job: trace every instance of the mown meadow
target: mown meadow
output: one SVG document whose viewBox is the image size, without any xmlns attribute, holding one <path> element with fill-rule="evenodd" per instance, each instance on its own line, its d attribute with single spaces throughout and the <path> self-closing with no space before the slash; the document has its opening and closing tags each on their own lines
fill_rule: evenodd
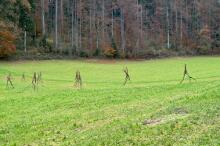
<svg viewBox="0 0 220 146">
<path fill-rule="evenodd" d="M 84 60 L 72 61 L 68 60 L 32 61 L 0 62 L 0 146 L 15 145 L 52 146 L 89 145 L 100 146 L 104 145 L 111 146 L 119 145 L 124 146 L 137 145 L 174 146 L 195 146 L 220 146 L 220 57 L 195 57 L 191 58 L 177 58 L 143 61 Z M 42 80 L 38 85 L 37 89 L 34 91 L 31 83 L 34 72 L 42 72 Z M 183 74 L 185 64 L 187 64 L 190 75 L 197 79 L 191 82 L 187 80 L 180 84 Z M 77 90 L 74 86 L 75 78 L 75 73 L 78 69 L 82 77 L 82 88 Z M 125 86 L 123 85 L 125 76 L 122 70 L 127 66 L 131 79 Z M 13 84 L 15 88 L 6 88 L 6 76 L 11 72 Z M 25 81 L 21 79 L 23 72 L 25 75 Z"/>
</svg>

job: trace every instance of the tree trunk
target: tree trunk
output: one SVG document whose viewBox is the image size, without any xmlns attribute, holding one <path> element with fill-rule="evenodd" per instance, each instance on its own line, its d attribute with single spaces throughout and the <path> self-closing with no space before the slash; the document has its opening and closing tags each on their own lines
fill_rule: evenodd
<svg viewBox="0 0 220 146">
<path fill-rule="evenodd" d="M 26 44 L 27 40 L 26 42 L 27 38 L 27 33 L 25 29 L 24 34 L 24 51 L 26 54 L 27 50 L 27 42 Z"/>
<path fill-rule="evenodd" d="M 81 6 L 82 8 L 81 4 L 81 0 L 79 0 L 79 49 L 83 48 L 82 47 L 82 13 Z"/>
<path fill-rule="evenodd" d="M 93 41 L 92 37 L 93 39 L 92 34 L 92 10 L 93 4 L 92 6 L 92 1 L 90 1 L 90 6 L 89 19 L 89 47 L 91 52 L 92 48 L 92 39 Z"/>
<path fill-rule="evenodd" d="M 183 14 L 182 9 L 181 7 L 181 11 L 180 16 L 181 14 L 180 19 L 181 19 L 180 22 L 180 36 L 181 44 L 180 42 L 182 48 L 183 46 L 183 16 L 182 12 Z"/>
<path fill-rule="evenodd" d="M 167 4 L 166 8 L 167 6 L 166 10 L 166 14 L 167 18 L 166 17 L 167 21 L 167 47 L 169 50 L 170 46 L 170 26 L 169 13 L 169 0 L 167 0 Z"/>
<path fill-rule="evenodd" d="M 41 8 L 42 12 L 41 10 L 42 16 L 42 33 L 44 37 L 46 32 L 45 27 L 45 13 L 44 2 L 45 4 L 44 0 L 41 0 Z"/>
<path fill-rule="evenodd" d="M 99 29 L 100 25 L 99 26 L 100 22 L 98 21 L 100 21 L 98 17 L 97 3 L 97 1 L 95 1 L 94 10 L 95 23 L 96 37 L 96 50 L 99 50 L 99 40 L 100 40 L 99 35 L 99 31 L 100 27 Z"/>
<path fill-rule="evenodd" d="M 102 3 L 102 53 L 103 51 L 103 47 L 105 47 L 105 0 L 103 0 Z"/>
<path fill-rule="evenodd" d="M 176 28 L 175 32 L 176 36 L 175 34 L 175 48 L 178 49 L 178 36 L 179 38 L 178 29 L 178 8 L 177 4 L 178 4 L 177 0 L 175 0 L 175 30 Z"/>
<path fill-rule="evenodd" d="M 141 24 L 140 28 L 141 26 L 140 30 L 141 32 L 140 37 L 141 43 L 142 45 L 143 35 L 143 9 L 141 5 L 140 19 L 140 24 L 141 22 L 140 26 Z M 141 47 L 142 47 L 142 46 L 141 45 Z"/>
<path fill-rule="evenodd" d="M 111 19 L 112 23 L 112 32 L 111 30 L 112 34 L 111 32 L 113 40 L 114 38 L 114 8 L 112 6 L 112 21 Z"/>
<path fill-rule="evenodd" d="M 176 33 L 177 35 L 178 29 L 178 8 L 177 3 L 178 5 L 177 1 L 178 0 L 176 0 L 175 7 L 175 23 Z"/>
<path fill-rule="evenodd" d="M 99 19 L 97 19 L 96 30 L 96 48 L 98 51 L 99 47 Z"/>
<path fill-rule="evenodd" d="M 136 10 L 137 8 L 136 13 L 136 17 L 137 21 L 136 19 L 137 23 L 137 40 L 136 45 L 135 58 L 137 55 L 137 53 L 139 49 L 140 45 L 140 28 L 139 15 L 139 0 L 137 0 L 136 3 Z"/>
<path fill-rule="evenodd" d="M 59 42 L 61 45 L 60 49 L 59 47 L 59 51 L 62 55 L 62 47 L 63 49 L 62 45 L 64 41 L 65 43 L 65 35 L 63 35 L 63 24 L 64 26 L 63 17 L 63 0 L 60 0 L 60 27 L 59 25 L 60 29 L 59 28 L 60 32 L 59 30 L 60 35 Z"/>
<path fill-rule="evenodd" d="M 124 13 L 122 7 L 121 9 L 121 47 L 123 56 L 125 56 L 125 23 L 124 20 L 125 22 L 124 17 Z"/>
<path fill-rule="evenodd" d="M 71 46 L 73 50 L 74 46 L 74 0 L 72 2 L 72 9 L 71 13 L 72 11 L 71 24 Z"/>
<path fill-rule="evenodd" d="M 78 51 L 79 45 L 78 41 L 79 43 L 78 34 L 79 30 L 78 29 L 78 16 L 77 12 L 78 14 L 77 5 L 77 0 L 75 0 L 75 41 L 76 49 L 75 47 L 75 52 L 78 56 Z"/>
<path fill-rule="evenodd" d="M 58 0 L 54 1 L 56 2 L 55 5 L 55 49 L 59 48 L 58 47 Z"/>
</svg>

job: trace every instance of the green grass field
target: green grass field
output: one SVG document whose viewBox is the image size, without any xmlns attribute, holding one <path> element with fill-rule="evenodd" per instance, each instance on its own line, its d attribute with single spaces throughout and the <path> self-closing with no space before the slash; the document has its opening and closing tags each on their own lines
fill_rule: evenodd
<svg viewBox="0 0 220 146">
<path fill-rule="evenodd" d="M 102 145 L 113 146 L 117 145 L 126 146 L 134 145 L 177 146 L 181 145 L 188 146 L 220 146 L 220 57 L 196 57 L 194 58 L 176 58 L 159 60 L 143 61 L 98 61 L 94 60 L 72 61 L 34 61 L 12 62 L 0 62 L 0 146 L 11 145 L 51 146 L 89 145 L 93 146 Z M 40 83 L 38 88 L 35 92 L 31 85 L 32 76 L 34 71 L 42 73 L 43 83 Z M 190 74 L 198 80 L 190 83 L 187 79 L 183 84 L 178 84 L 182 78 L 185 63 L 188 64 L 188 69 Z M 78 90 L 73 87 L 75 74 L 75 70 L 80 70 L 82 75 L 83 83 L 82 89 Z M 6 83 L 5 76 L 10 72 L 12 75 L 15 89 L 6 89 Z M 124 74 L 122 70 L 126 65 L 129 69 L 131 80 L 126 86 L 123 86 L 124 78 Z M 21 76 L 23 72 L 26 74 L 26 81 L 21 81 Z"/>
</svg>

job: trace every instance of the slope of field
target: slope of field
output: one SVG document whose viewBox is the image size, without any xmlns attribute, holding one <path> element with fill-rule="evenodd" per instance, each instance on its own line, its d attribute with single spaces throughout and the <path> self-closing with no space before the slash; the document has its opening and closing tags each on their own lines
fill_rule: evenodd
<svg viewBox="0 0 220 146">
<path fill-rule="evenodd" d="M 64 146 L 75 145 L 119 145 L 123 146 L 130 145 L 197 145 L 215 146 L 220 145 L 220 57 L 198 57 L 194 58 L 178 58 L 147 61 L 98 61 L 94 60 L 80 61 L 56 61 L 58 60 L 47 61 L 0 62 L 0 145 L 37 145 L 41 146 L 54 145 L 60 145 Z M 31 85 L 31 79 L 34 72 L 42 72 L 43 82 L 39 84 L 38 88 L 35 92 Z M 190 83 L 187 79 L 183 84 L 178 84 L 182 78 L 185 63 L 188 64 L 188 69 L 190 74 L 198 80 Z M 75 74 L 75 70 L 80 70 L 83 81 L 83 88 L 78 90 L 73 87 Z M 15 89 L 6 89 L 6 85 L 5 76 L 10 72 L 12 75 Z M 126 86 L 123 86 L 124 78 L 123 69 L 126 65 L 129 69 L 131 80 Z M 21 81 L 21 76 L 24 72 L 26 76 L 26 81 Z"/>
</svg>

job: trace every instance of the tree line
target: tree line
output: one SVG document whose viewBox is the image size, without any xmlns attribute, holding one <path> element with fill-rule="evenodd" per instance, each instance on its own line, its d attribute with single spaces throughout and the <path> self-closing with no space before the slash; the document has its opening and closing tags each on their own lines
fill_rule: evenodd
<svg viewBox="0 0 220 146">
<path fill-rule="evenodd" d="M 91 0 L 87 1 L 77 0 L 0 0 L 0 56 L 4 56 L 15 52 L 16 48 L 20 51 L 28 52 L 32 50 L 37 50 L 37 52 L 58 54 L 74 56 L 87 57 L 97 56 L 129 58 L 164 56 L 170 55 L 201 54 L 219 53 L 220 45 L 220 0 L 125 0 Z"/>
</svg>

